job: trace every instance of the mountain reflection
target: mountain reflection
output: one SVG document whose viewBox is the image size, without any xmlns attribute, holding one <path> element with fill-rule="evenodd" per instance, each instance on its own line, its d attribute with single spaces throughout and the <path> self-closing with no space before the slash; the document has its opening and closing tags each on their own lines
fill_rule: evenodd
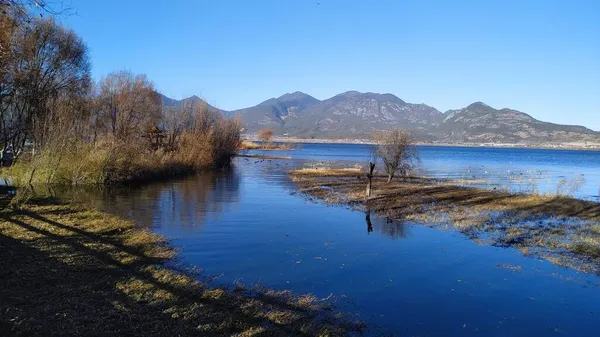
<svg viewBox="0 0 600 337">
<path fill-rule="evenodd" d="M 402 222 L 388 218 L 384 218 L 376 216 L 372 218 L 370 209 L 366 213 L 366 217 L 367 231 L 369 234 L 375 231 L 379 234 L 386 236 L 392 239 L 405 238 L 407 235 L 407 226 Z"/>
</svg>

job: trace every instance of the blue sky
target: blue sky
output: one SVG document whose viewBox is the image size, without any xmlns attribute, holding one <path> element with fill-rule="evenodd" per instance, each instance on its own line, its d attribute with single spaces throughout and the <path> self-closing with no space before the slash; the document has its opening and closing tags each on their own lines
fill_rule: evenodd
<svg viewBox="0 0 600 337">
<path fill-rule="evenodd" d="M 162 93 L 173 98 L 182 98 L 196 94 L 216 106 L 228 110 L 246 107 L 287 92 L 302 91 L 322 99 L 350 90 L 392 93 L 408 102 L 429 104 L 442 111 L 464 107 L 475 101 L 482 101 L 496 108 L 509 107 L 528 113 L 537 118 L 558 123 L 581 124 L 600 131 L 600 1 L 592 0 L 465 1 L 349 0 L 218 0 L 204 1 L 152 0 L 104 1 L 70 0 L 77 14 L 60 19 L 84 38 L 91 51 L 94 78 L 99 78 L 114 70 L 128 69 L 136 73 L 146 73 Z"/>
</svg>

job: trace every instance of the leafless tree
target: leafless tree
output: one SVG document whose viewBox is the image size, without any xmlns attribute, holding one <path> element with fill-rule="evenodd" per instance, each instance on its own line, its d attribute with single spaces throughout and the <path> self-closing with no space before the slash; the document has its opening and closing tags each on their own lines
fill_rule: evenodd
<svg viewBox="0 0 600 337">
<path fill-rule="evenodd" d="M 73 9 L 60 0 L 0 0 L 0 14 L 7 15 L 12 15 L 19 16 L 23 19 L 29 20 L 33 17 L 37 16 L 44 17 L 45 15 L 54 16 L 62 14 L 68 14 L 73 12 Z"/>
<path fill-rule="evenodd" d="M 395 129 L 390 131 L 382 131 L 374 133 L 374 139 L 376 144 L 375 151 L 376 156 L 380 159 L 383 164 L 385 171 L 388 176 L 388 182 L 390 182 L 398 171 L 404 178 L 418 164 L 420 160 L 418 152 L 414 144 L 411 134 L 407 131 L 399 129 Z"/>
<path fill-rule="evenodd" d="M 146 130 L 159 123 L 161 116 L 161 105 L 159 95 L 155 92 L 153 84 L 147 79 L 146 75 L 135 75 L 128 71 L 121 71 L 112 73 L 100 81 L 99 87 L 100 93 L 98 99 L 98 108 L 99 110 L 97 122 L 104 131 L 112 135 L 117 139 L 124 140 L 137 135 L 141 135 Z"/>
<path fill-rule="evenodd" d="M 192 109 L 192 122 L 190 127 L 181 133 L 180 139 L 177 143 L 178 149 L 178 154 L 184 158 L 183 160 L 194 165 L 204 165 L 208 162 L 217 167 L 227 166 L 236 153 L 241 141 L 241 125 L 238 118 L 232 119 L 225 118 L 218 110 L 211 109 L 204 103 L 194 103 Z"/>
<path fill-rule="evenodd" d="M 270 129 L 261 129 L 258 133 L 258 139 L 263 142 L 266 143 L 270 143 L 272 139 L 273 135 L 273 131 Z"/>
<path fill-rule="evenodd" d="M 197 102 L 192 104 L 192 128 L 196 133 L 206 134 L 211 131 L 215 124 L 221 120 L 223 116 L 219 111 L 215 109 L 211 109 L 205 102 Z"/>
<path fill-rule="evenodd" d="M 166 133 L 165 147 L 169 150 L 174 150 L 181 134 L 192 126 L 194 114 L 195 104 L 191 102 L 184 102 L 179 105 L 174 107 L 163 107 L 162 110 L 161 127 Z"/>
<path fill-rule="evenodd" d="M 3 60 L 5 68 L 0 79 L 0 89 L 3 93 L 0 99 L 0 122 L 4 145 L 11 144 L 15 149 L 22 148 L 25 140 L 32 140 L 36 147 L 43 146 L 54 123 L 65 110 L 60 107 L 67 102 L 75 102 L 88 94 L 90 86 L 90 64 L 86 45 L 74 32 L 59 25 L 52 19 L 35 19 L 29 27 L 19 26 L 10 33 L 10 57 Z M 72 110 L 69 118 L 73 120 L 80 119 L 82 110 Z"/>
</svg>

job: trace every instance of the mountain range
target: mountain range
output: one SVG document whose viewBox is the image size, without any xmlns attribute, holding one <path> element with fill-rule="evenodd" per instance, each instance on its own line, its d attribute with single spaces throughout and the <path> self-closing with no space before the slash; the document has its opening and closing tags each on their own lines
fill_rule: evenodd
<svg viewBox="0 0 600 337">
<path fill-rule="evenodd" d="M 481 102 L 475 102 L 464 108 L 442 112 L 431 106 L 406 102 L 392 94 L 365 93 L 349 91 L 321 101 L 303 92 L 288 93 L 276 98 L 272 98 L 252 107 L 231 111 L 226 111 L 207 105 L 211 109 L 219 110 L 226 116 L 240 116 L 243 124 L 245 133 L 252 134 L 263 128 L 273 129 L 275 135 L 298 138 L 341 139 L 369 139 L 375 130 L 385 130 L 393 128 L 401 128 L 410 130 L 418 141 L 429 143 L 460 144 L 499 144 L 540 145 L 559 144 L 600 145 L 600 133 L 582 126 L 563 125 L 540 121 L 523 112 L 511 109 L 495 109 Z M 197 95 L 181 100 L 175 100 L 162 95 L 164 106 L 175 106 L 185 101 L 204 102 Z"/>
</svg>

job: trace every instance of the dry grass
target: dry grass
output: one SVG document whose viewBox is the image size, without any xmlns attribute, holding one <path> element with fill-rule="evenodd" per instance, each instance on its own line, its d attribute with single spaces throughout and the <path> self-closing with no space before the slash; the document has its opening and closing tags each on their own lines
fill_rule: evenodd
<svg viewBox="0 0 600 337">
<path fill-rule="evenodd" d="M 596 259 L 600 259 L 600 237 L 582 237 L 577 240 L 567 247 L 576 253 L 592 257 Z"/>
<path fill-rule="evenodd" d="M 242 141 L 238 149 L 241 150 L 291 150 L 295 147 L 289 144 L 260 143 L 258 143 L 250 141 L 245 140 L 243 141 Z"/>
<path fill-rule="evenodd" d="M 559 195 L 513 194 L 503 191 L 452 185 L 452 181 L 418 178 L 386 183 L 384 177 L 375 177 L 373 181 L 373 196 L 365 203 L 365 192 L 366 181 L 363 175 L 351 168 L 351 171 L 335 170 L 336 174 L 324 174 L 318 171 L 305 170 L 303 174 L 292 174 L 292 178 L 306 195 L 317 198 L 329 203 L 349 205 L 369 208 L 381 216 L 418 222 L 431 227 L 452 229 L 461 232 L 478 241 L 500 246 L 519 248 L 528 255 L 551 256 L 557 255 L 561 264 L 581 270 L 600 274 L 600 208 L 600 204 Z"/>
<path fill-rule="evenodd" d="M 240 123 L 239 119 L 227 119 L 217 112 L 200 108 L 194 117 L 184 129 L 164 136 L 168 139 L 161 144 L 150 140 L 147 133 L 140 129 L 130 134 L 117 136 L 109 133 L 91 137 L 65 131 L 63 135 L 58 131 L 35 154 L 29 153 L 20 157 L 14 165 L 2 173 L 8 177 L 13 185 L 24 186 L 48 184 L 65 185 L 105 184 L 140 182 L 191 173 L 208 168 L 219 168 L 228 166 L 235 155 L 241 140 Z"/>
<path fill-rule="evenodd" d="M 352 168 L 304 168 L 296 170 L 289 171 L 288 173 L 293 176 L 318 176 L 322 177 L 333 176 L 340 176 L 359 175 L 363 173 L 361 168 L 354 167 Z"/>
<path fill-rule="evenodd" d="M 184 156 L 178 155 L 174 152 L 155 151 L 139 143 L 131 142 L 111 142 L 99 143 L 95 145 L 81 142 L 74 142 L 69 145 L 68 150 L 56 151 L 51 147 L 32 158 L 21 160 L 7 170 L 6 175 L 15 186 L 28 186 L 30 182 L 34 185 L 49 184 L 69 185 L 106 184 L 147 181 L 159 177 L 175 176 L 180 174 L 192 172 L 195 168 Z M 198 158 L 198 163 L 202 163 L 206 167 L 210 166 L 210 151 L 206 149 L 203 158 Z"/>
<path fill-rule="evenodd" d="M 3 173 L 15 186 L 22 186 L 47 184 L 70 185 L 101 184 L 111 184 L 141 182 L 192 173 L 196 171 L 210 168 L 227 166 L 236 153 L 239 142 L 239 127 L 236 121 L 222 119 L 206 131 L 200 132 L 193 130 L 180 135 L 175 149 L 168 151 L 163 148 L 153 149 L 146 140 L 137 138 L 126 140 L 108 138 L 94 144 L 73 139 L 67 143 L 50 144 L 44 150 L 33 157 L 23 158 Z"/>
<path fill-rule="evenodd" d="M 32 201 L 20 210 L 2 211 L 0 221 L 0 336 L 7 336 L 220 336 L 225 335 L 250 336 L 258 333 L 264 336 L 340 336 L 362 327 L 334 314 L 326 304 L 311 296 L 296 296 L 288 292 L 278 292 L 264 289 L 224 288 L 212 288 L 184 273 L 167 268 L 163 264 L 176 254 L 160 236 L 141 229 L 130 222 L 96 211 L 50 199 Z"/>
<path fill-rule="evenodd" d="M 238 154 L 237 157 L 249 158 L 262 159 L 260 160 L 269 159 L 280 160 L 278 159 L 284 160 L 288 160 L 293 158 L 290 156 L 273 156 L 267 155 L 251 154 Z"/>
</svg>

